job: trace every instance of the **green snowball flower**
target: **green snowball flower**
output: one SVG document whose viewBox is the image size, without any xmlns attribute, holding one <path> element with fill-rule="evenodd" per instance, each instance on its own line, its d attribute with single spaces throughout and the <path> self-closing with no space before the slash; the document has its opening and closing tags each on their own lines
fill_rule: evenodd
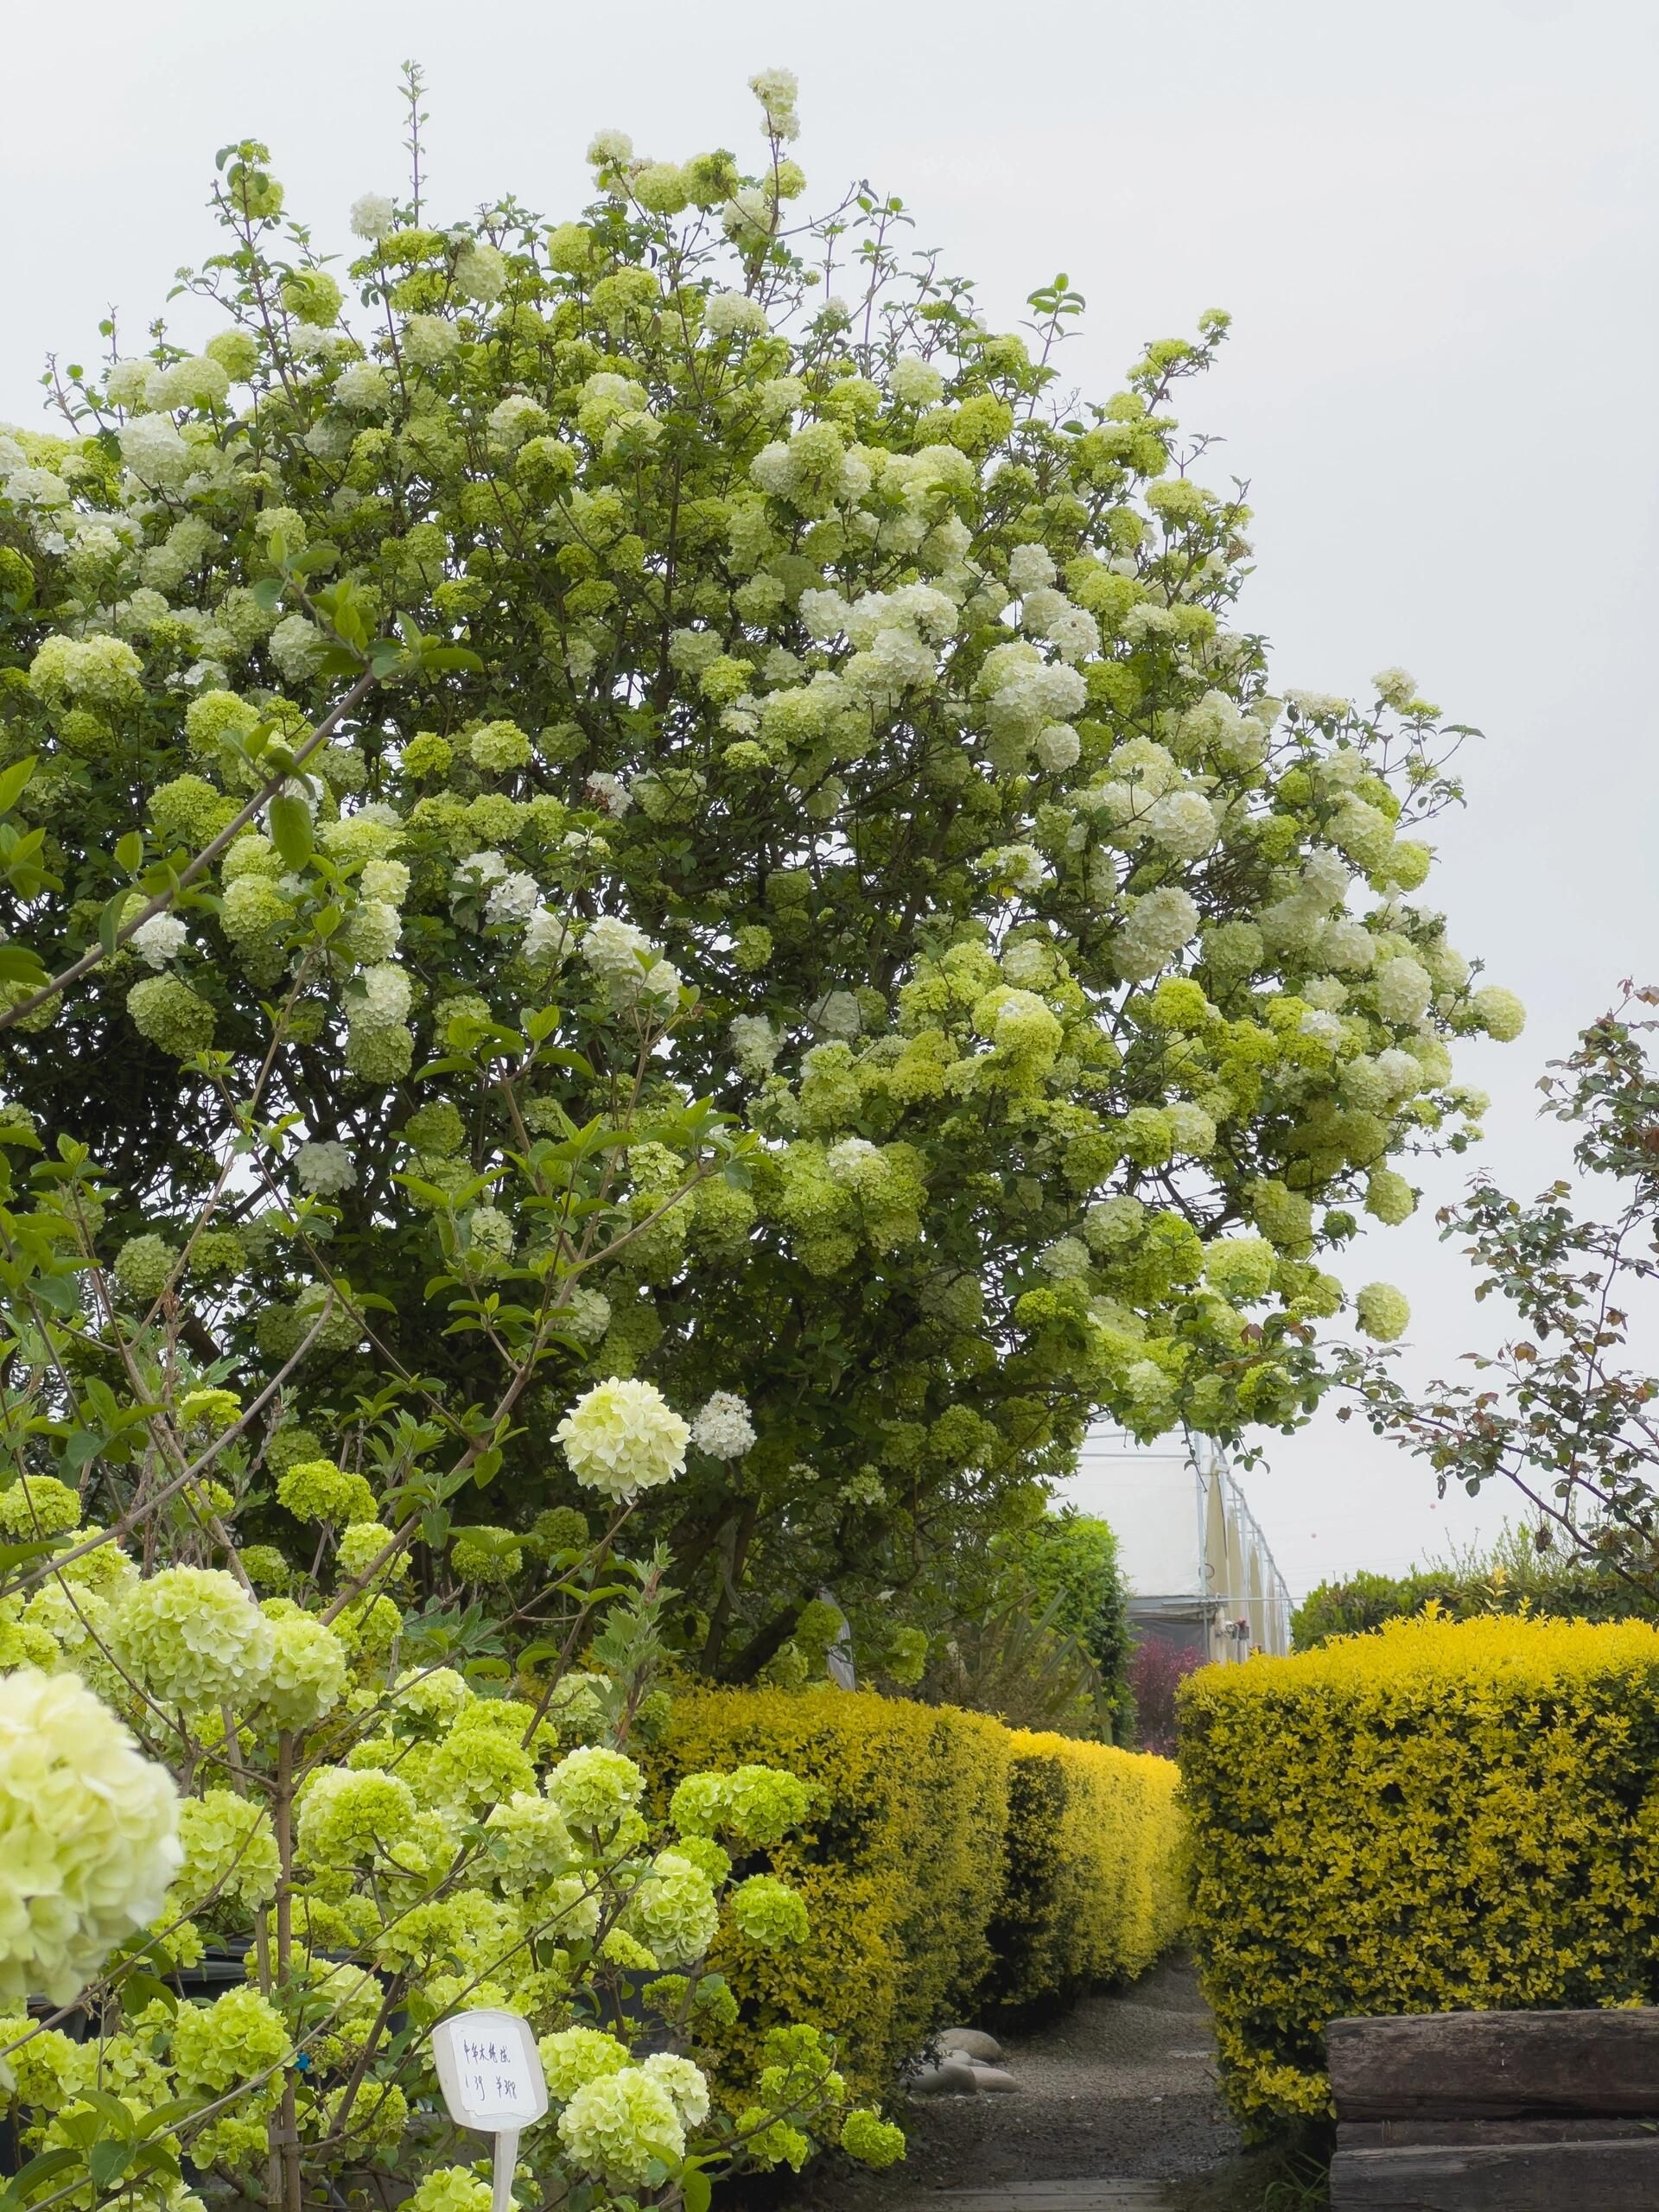
<svg viewBox="0 0 1659 2212">
<path fill-rule="evenodd" d="M 731 1891 L 729 1900 L 733 1917 L 742 1935 L 757 1947 L 772 1950 L 805 1942 L 810 1929 L 805 1904 L 798 1893 L 772 1875 L 753 1875 Z"/>
<path fill-rule="evenodd" d="M 905 2158 L 906 2139 L 900 2127 L 881 2120 L 875 2112 L 861 2107 L 847 2115 L 840 2132 L 840 2145 L 849 2155 L 862 2164 L 875 2168 L 887 2167 Z"/>
<path fill-rule="evenodd" d="M 372 1521 L 375 1513 L 375 1501 L 370 1485 L 361 1475 L 343 1471 L 332 1460 L 320 1459 L 293 1464 L 280 1478 L 276 1486 L 279 1501 L 301 1520 L 340 1524 Z"/>
<path fill-rule="evenodd" d="M 212 1046 L 216 1023 L 215 1010 L 176 976 L 163 974 L 144 977 L 131 987 L 126 997 L 127 1011 L 139 1033 L 181 1061 Z"/>
<path fill-rule="evenodd" d="M 1471 1003 L 1479 1025 L 1497 1041 L 1509 1042 L 1521 1036 L 1526 1023 L 1525 1007 L 1516 994 L 1498 985 L 1484 985 L 1475 991 Z"/>
<path fill-rule="evenodd" d="M 591 2082 L 619 2073 L 632 2064 L 629 2052 L 626 2046 L 607 2033 L 583 2026 L 576 2026 L 542 2036 L 537 2047 L 551 2101 L 564 2103 Z"/>
<path fill-rule="evenodd" d="M 1380 1281 L 1363 1286 L 1355 1297 L 1357 1323 L 1363 1332 L 1379 1342 L 1393 1342 L 1401 1337 L 1410 1323 L 1409 1302 L 1397 1288 Z"/>
<path fill-rule="evenodd" d="M 113 1269 L 118 1283 L 136 1306 L 148 1306 L 160 1297 L 171 1281 L 180 1257 L 179 1249 L 153 1232 L 127 1239 L 116 1257 Z"/>
<path fill-rule="evenodd" d="M 165 1569 L 135 1586 L 115 1608 L 110 1628 L 114 1656 L 159 1702 L 190 1710 L 250 1705 L 262 1694 L 274 1651 L 272 1627 L 238 1582 L 223 1570 L 180 1567 Z"/>
<path fill-rule="evenodd" d="M 622 1753 L 601 1746 L 574 1749 L 548 1774 L 545 1793 L 574 1829 L 608 1834 L 638 1804 L 645 1783 L 641 1769 Z"/>
<path fill-rule="evenodd" d="M 345 1688 L 347 1671 L 346 1654 L 337 1634 L 321 1622 L 302 1613 L 271 1622 L 272 1653 L 259 1704 L 264 1718 L 279 1731 L 307 1728 L 334 1709 Z"/>
<path fill-rule="evenodd" d="M 179 1831 L 185 1858 L 175 1887 L 181 1909 L 194 1913 L 220 1897 L 234 1897 L 253 1910 L 272 1902 L 280 1876 L 280 1856 L 268 1813 L 258 1804 L 221 1788 L 210 1788 L 199 1798 L 187 1800 L 180 1808 Z"/>
<path fill-rule="evenodd" d="M 520 1542 L 511 1530 L 477 1523 L 454 1532 L 449 1556 L 455 1573 L 462 1580 L 497 1587 L 511 1582 L 523 1571 L 524 1555 Z"/>
<path fill-rule="evenodd" d="M 183 2087 L 213 2097 L 239 2088 L 275 2098 L 282 2085 L 276 2075 L 293 2048 L 287 2024 L 269 2001 L 255 1988 L 231 1989 L 209 2006 L 181 2005 L 174 2018 L 170 2057 Z"/>
<path fill-rule="evenodd" d="M 558 2136 L 576 2164 L 617 2187 L 644 2186 L 655 2162 L 677 2168 L 684 2155 L 684 2128 L 674 2100 L 666 2088 L 639 2067 L 630 2066 L 585 2083 L 570 2099 L 558 2120 Z"/>
<path fill-rule="evenodd" d="M 1377 1166 L 1370 1173 L 1366 1185 L 1365 1211 L 1388 1225 L 1399 1225 L 1414 1212 L 1418 1195 L 1405 1177 L 1390 1169 Z"/>
<path fill-rule="evenodd" d="M 705 1955 L 718 1930 L 718 1904 L 706 1872 L 686 1856 L 671 1850 L 658 1853 L 629 1901 L 625 1914 L 625 1926 L 652 1950 L 659 1964 L 670 1967 L 691 1964 Z"/>
<path fill-rule="evenodd" d="M 409 1785 L 399 1777 L 378 1768 L 322 1769 L 312 1777 L 299 1802 L 296 1833 L 301 1854 L 318 1866 L 345 1866 L 368 1863 L 396 1851 L 399 1840 L 409 1833 L 416 1820 L 416 1804 Z"/>
<path fill-rule="evenodd" d="M 404 2199 L 397 2212 L 489 2212 L 493 2201 L 492 2184 L 477 2177 L 467 2169 L 458 2165 L 436 2169 L 425 2176 L 412 2195 Z"/>
<path fill-rule="evenodd" d="M 351 1522 L 340 1535 L 336 1555 L 341 1580 L 352 1582 L 361 1577 L 392 1540 L 395 1531 L 377 1520 Z M 390 1580 L 397 1581 L 407 1578 L 413 1563 L 407 1544 L 378 1571 Z"/>
<path fill-rule="evenodd" d="M 65 1534 L 78 1528 L 83 1510 L 78 1493 L 56 1478 L 44 1475 L 22 1475 L 0 1491 L 0 1535 L 15 1541 Z"/>
<path fill-rule="evenodd" d="M 1214 1239 L 1205 1249 L 1204 1265 L 1205 1280 L 1219 1295 L 1233 1302 L 1245 1304 L 1265 1296 L 1272 1287 L 1277 1259 L 1272 1244 L 1263 1236 L 1249 1235 Z"/>
<path fill-rule="evenodd" d="M 76 1676 L 25 1669 L 0 1676 L 0 2003 L 21 2009 L 30 1994 L 43 1992 L 56 2003 L 67 2004 L 100 1968 L 113 1947 L 157 1917 L 181 1857 L 177 1791 L 165 1768 L 141 1754 L 128 1731 Z"/>
</svg>

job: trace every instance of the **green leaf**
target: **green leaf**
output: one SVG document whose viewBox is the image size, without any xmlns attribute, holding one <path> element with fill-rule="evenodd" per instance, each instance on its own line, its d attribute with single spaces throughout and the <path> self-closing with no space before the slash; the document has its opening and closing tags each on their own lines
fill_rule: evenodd
<svg viewBox="0 0 1659 2212">
<path fill-rule="evenodd" d="M 121 1992 L 124 2003 L 130 2009 L 137 2010 L 151 2002 L 159 2002 L 169 2012 L 176 2010 L 178 2000 L 176 1993 L 156 1975 L 140 1969 L 130 1970 L 122 1979 Z"/>
<path fill-rule="evenodd" d="M 135 874 L 143 861 L 144 841 L 142 832 L 134 830 L 123 836 L 115 846 L 116 864 L 127 874 Z"/>
<path fill-rule="evenodd" d="M 74 2150 L 58 2148 L 40 2154 L 28 2160 L 0 2195 L 0 2205 L 22 2207 L 29 2203 L 46 2183 L 69 2169 L 79 2169 L 83 2161 Z"/>
<path fill-rule="evenodd" d="M 269 808 L 270 833 L 273 844 L 289 869 L 296 871 L 303 867 L 314 850 L 315 835 L 310 809 L 303 799 L 284 791 L 271 799 Z"/>
<path fill-rule="evenodd" d="M 105 2139 L 92 2145 L 87 2158 L 88 2171 L 96 2189 L 107 2190 L 124 2174 L 133 2161 L 134 2145 L 129 2142 Z"/>
<path fill-rule="evenodd" d="M 0 772 L 0 813 L 8 812 L 14 807 L 30 779 L 39 756 L 32 754 Z"/>
<path fill-rule="evenodd" d="M 0 946 L 0 982 L 22 984 L 32 989 L 38 988 L 48 980 L 46 969 L 36 954 L 24 946 L 8 944 Z"/>
<path fill-rule="evenodd" d="M 709 2177 L 696 2159 L 689 2159 L 682 2171 L 681 2183 L 685 2212 L 709 2212 L 712 2194 L 712 2184 Z"/>
<path fill-rule="evenodd" d="M 280 578 L 268 577 L 261 579 L 251 587 L 251 595 L 262 610 L 268 613 L 275 613 L 283 602 L 283 585 Z"/>
<path fill-rule="evenodd" d="M 114 895 L 105 906 L 100 913 L 99 926 L 99 942 L 106 958 L 114 953 L 124 915 L 136 896 L 134 893 L 124 889 Z"/>
</svg>

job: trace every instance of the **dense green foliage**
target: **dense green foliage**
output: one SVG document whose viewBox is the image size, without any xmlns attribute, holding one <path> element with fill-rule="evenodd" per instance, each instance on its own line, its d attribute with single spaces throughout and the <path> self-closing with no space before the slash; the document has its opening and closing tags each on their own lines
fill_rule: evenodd
<svg viewBox="0 0 1659 2212">
<path fill-rule="evenodd" d="M 36 1225 L 107 1287 L 68 1357 L 73 1385 L 110 1391 L 103 1428 L 132 1420 L 133 1385 L 110 1347 L 117 1313 L 164 1323 L 170 1357 L 209 1379 L 284 1376 L 279 1423 L 333 1448 L 380 1392 L 466 1446 L 513 1530 L 572 1493 L 553 1425 L 593 1375 L 649 1375 L 682 1406 L 741 1389 L 755 1441 L 726 1418 L 699 1431 L 686 1481 L 645 1516 L 671 1542 L 684 1605 L 666 1631 L 710 1671 L 753 1677 L 828 1586 L 874 1659 L 938 1552 L 1020 1522 L 1102 1407 L 1138 1433 L 1294 1421 L 1321 1388 L 1318 1325 L 1344 1299 L 1318 1255 L 1415 1203 L 1398 1158 L 1465 1139 L 1481 1103 L 1453 1081 L 1447 1038 L 1520 1027 L 1511 995 L 1477 984 L 1417 890 L 1458 733 L 1394 670 L 1371 704 L 1270 689 L 1262 644 L 1230 620 L 1250 555 L 1244 505 L 1194 478 L 1171 397 L 1212 359 L 1226 318 L 1147 349 L 1115 394 L 1073 404 L 1051 355 L 1077 302 L 1062 283 L 1037 295 L 1026 337 L 988 329 L 965 283 L 901 250 L 907 216 L 868 194 L 798 226 L 792 86 L 763 78 L 764 161 L 640 162 L 618 133 L 594 142 L 598 199 L 575 220 L 545 223 L 508 199 L 457 227 L 410 197 L 359 200 L 350 264 L 327 257 L 251 141 L 220 159 L 221 246 L 183 286 L 200 353 L 170 334 L 62 383 L 63 435 L 0 441 L 0 855 L 7 1127 L 92 1151 L 78 1200 Z M 1405 1302 L 1381 1284 L 1359 1294 L 1361 1323 L 1397 1336 Z M 505 1406 L 490 1396 L 503 1344 L 523 1375 Z M 247 1511 L 296 1541 L 257 1478 Z M 35 985 L 74 963 L 80 988 L 43 998 Z"/>
<path fill-rule="evenodd" d="M 1011 1724 L 1124 1743 L 1131 1738 L 1135 1712 L 1127 1672 L 1131 1645 L 1126 1588 L 1118 1567 L 1116 1538 L 1104 1521 L 1071 1511 L 1049 1512 L 976 1551 L 965 1548 L 938 1563 L 917 1592 L 918 1610 L 930 1631 L 922 1694 L 998 1715 Z"/>
<path fill-rule="evenodd" d="M 1305 1650 L 1336 1637 L 1372 1630 L 1389 1620 L 1419 1616 L 1431 1608 L 1454 1619 L 1510 1613 L 1593 1621 L 1655 1618 L 1655 1602 L 1643 1592 L 1553 1540 L 1541 1548 L 1530 1533 L 1511 1530 L 1485 1554 L 1472 1554 L 1394 1577 L 1363 1571 L 1344 1580 L 1320 1584 L 1292 1613 L 1294 1647 Z"/>
</svg>

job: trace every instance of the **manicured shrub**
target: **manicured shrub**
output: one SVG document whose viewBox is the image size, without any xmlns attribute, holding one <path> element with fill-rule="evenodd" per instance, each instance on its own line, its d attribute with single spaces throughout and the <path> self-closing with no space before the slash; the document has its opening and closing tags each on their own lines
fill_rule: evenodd
<svg viewBox="0 0 1659 2212">
<path fill-rule="evenodd" d="M 1015 1732 L 977 1713 L 828 1688 L 808 1692 L 715 1692 L 677 1696 L 671 1734 L 654 1755 L 658 1789 L 711 1762 L 784 1764 L 823 1792 L 817 1817 L 766 1858 L 806 1899 L 812 1932 L 798 1948 L 763 1952 L 728 1934 L 715 1949 L 741 2009 L 723 2044 L 734 2079 L 749 2071 L 766 2031 L 783 2019 L 804 2020 L 838 2034 L 842 2063 L 856 2091 L 879 2089 L 948 2018 L 1065 1998 L 1086 1982 L 1137 1974 L 1176 1936 L 1184 1909 L 1173 1764 L 1059 1736 Z"/>
<path fill-rule="evenodd" d="M 967 2002 L 985 1980 L 991 1961 L 988 1930 L 1000 1900 L 1012 1750 L 1012 1733 L 986 1716 L 831 1688 L 797 1694 L 772 1690 L 677 1696 L 672 1728 L 656 1760 L 664 1787 L 707 1764 L 710 1747 L 720 1745 L 734 1766 L 753 1759 L 770 1764 L 790 1745 L 791 1770 L 823 1791 L 817 1816 L 800 1834 L 769 1852 L 768 1864 L 798 1889 L 807 1904 L 811 1936 L 793 1951 L 763 1951 L 735 1936 L 722 1939 L 714 1961 L 727 1974 L 741 2011 L 724 2044 L 734 2078 L 753 2071 L 768 2029 L 802 2018 L 837 2034 L 842 2066 L 858 2091 L 880 2088 L 955 2005 Z"/>
<path fill-rule="evenodd" d="M 1013 1736 L 1003 1895 L 991 1933 L 996 1959 L 988 1994 L 1001 2009 L 1014 2011 L 1068 1998 L 1090 1982 L 1132 1978 L 1144 1970 L 1179 1933 L 1185 1910 L 1175 1770 L 1171 1761 L 1052 1734 L 1017 1732 Z"/>
<path fill-rule="evenodd" d="M 1575 2007 L 1654 2002 L 1659 1990 L 1659 1631 L 1644 1624 L 1588 1624 L 1512 1618 L 1405 1621 L 1300 1656 L 1200 1671 L 1181 1692 L 1181 1765 L 1195 1873 L 1192 1937 L 1217 2024 L 1228 2100 L 1256 2132 L 1329 2111 L 1323 2031 L 1334 2017 L 1445 2010 Z"/>
</svg>

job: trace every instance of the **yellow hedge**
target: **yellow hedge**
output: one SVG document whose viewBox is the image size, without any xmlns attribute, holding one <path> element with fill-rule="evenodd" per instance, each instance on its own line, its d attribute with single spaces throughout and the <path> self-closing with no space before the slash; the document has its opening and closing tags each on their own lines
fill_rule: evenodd
<svg viewBox="0 0 1659 2212">
<path fill-rule="evenodd" d="M 676 1694 L 673 1727 L 658 1758 L 665 1789 L 684 1772 L 756 1761 L 788 1768 L 823 1790 L 823 1809 L 814 1827 L 770 1853 L 772 1867 L 802 1890 L 811 1921 L 811 1939 L 797 1953 L 759 1952 L 731 1936 L 715 1955 L 742 2008 L 726 2054 L 734 2077 L 752 2072 L 766 2029 L 789 2020 L 806 2020 L 838 2036 L 843 2069 L 860 2092 L 879 2092 L 950 2009 L 981 1985 L 991 1960 L 986 1933 L 1001 1893 L 1002 1841 L 1008 1798 L 1009 1732 L 993 1719 L 964 1712 L 828 1688 L 804 1693 L 770 1691 Z"/>
<path fill-rule="evenodd" d="M 1217 2019 L 1225 2083 L 1234 2108 L 1255 2131 L 1329 2111 L 1323 2030 L 1333 2017 L 1431 2011 L 1612 2005 L 1659 1999 L 1659 1632 L 1649 1626 L 1490 1618 L 1460 1623 L 1410 1620 L 1292 1657 L 1200 1670 L 1182 1689 L 1180 1756 L 1195 1877 L 1191 1936 Z"/>
<path fill-rule="evenodd" d="M 1005 2008 L 1016 2009 L 1066 1996 L 1091 1981 L 1134 1978 L 1169 1946 L 1181 1928 L 1184 1904 L 1176 1802 L 1177 1768 L 1168 1760 L 1051 1734 L 1020 1731 L 1013 1733 L 1004 1892 L 991 1933 L 996 1958 L 990 1993 Z"/>
<path fill-rule="evenodd" d="M 804 1891 L 812 1936 L 798 1953 L 759 1952 L 728 1936 L 715 1957 L 741 2003 L 740 2022 L 725 2039 L 722 2071 L 734 2088 L 752 2075 L 765 2030 L 784 2020 L 807 2020 L 837 2035 L 843 2069 L 860 2093 L 880 2093 L 932 2030 L 998 2000 L 1022 2003 L 1068 1993 L 1079 1980 L 1139 1972 L 1174 1935 L 1178 1921 L 1173 1763 L 1007 1729 L 986 1715 L 826 1688 L 804 1693 L 718 1691 L 677 1693 L 671 1730 L 652 1757 L 663 1799 L 684 1772 L 756 1761 L 788 1767 L 821 1789 L 823 1808 L 812 1827 L 770 1853 L 769 1864 Z"/>
</svg>

